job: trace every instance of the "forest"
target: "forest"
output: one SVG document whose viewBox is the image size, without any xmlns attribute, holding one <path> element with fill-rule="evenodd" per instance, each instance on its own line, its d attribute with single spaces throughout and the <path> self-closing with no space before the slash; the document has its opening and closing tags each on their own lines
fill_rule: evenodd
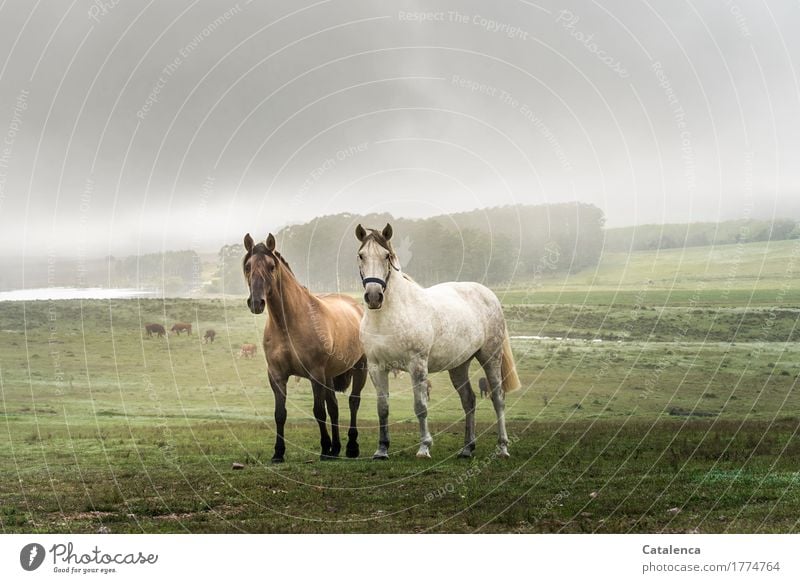
<svg viewBox="0 0 800 583">
<path fill-rule="evenodd" d="M 359 244 L 352 233 L 359 222 L 366 227 L 379 228 L 391 222 L 395 233 L 392 242 L 404 271 L 423 285 L 455 280 L 477 281 L 490 285 L 499 285 L 513 280 L 530 281 L 555 271 L 573 272 L 596 264 L 602 251 L 604 218 L 603 212 L 593 205 L 578 203 L 548 205 L 515 205 L 419 219 L 396 218 L 389 214 L 373 214 L 361 216 L 346 213 L 321 217 L 304 224 L 287 226 L 276 233 L 278 249 L 289 262 L 298 279 L 313 290 L 353 291 L 360 286 L 355 258 Z M 243 289 L 241 270 L 242 246 L 238 243 L 225 246 L 219 251 L 217 272 L 206 290 L 211 292 L 240 293 Z M 252 233 L 256 239 L 264 239 L 268 233 Z"/>
</svg>

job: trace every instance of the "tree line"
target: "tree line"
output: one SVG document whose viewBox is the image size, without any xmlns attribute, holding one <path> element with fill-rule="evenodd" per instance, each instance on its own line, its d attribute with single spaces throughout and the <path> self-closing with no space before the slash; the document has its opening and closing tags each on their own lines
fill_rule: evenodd
<svg viewBox="0 0 800 583">
<path fill-rule="evenodd" d="M 112 257 L 108 258 L 110 280 L 115 287 L 150 288 L 162 290 L 167 295 L 177 295 L 199 290 L 202 286 L 201 276 L 202 268 L 201 258 L 194 250 L 183 250 L 124 257 L 119 259 Z"/>
<path fill-rule="evenodd" d="M 478 210 L 423 219 L 396 218 L 386 213 L 361 216 L 345 213 L 317 218 L 307 223 L 288 226 L 275 233 L 279 248 L 300 281 L 314 290 L 354 291 L 361 287 L 356 262 L 358 243 L 352 233 L 359 222 L 366 227 L 381 228 L 389 221 L 394 227 L 393 245 L 405 272 L 423 285 L 455 280 L 482 282 L 489 285 L 501 285 L 513 280 L 528 281 L 552 272 L 577 271 L 597 264 L 602 249 L 604 218 L 603 212 L 595 206 L 581 203 L 547 205 L 518 205 Z M 242 244 L 224 246 L 219 252 L 217 272 L 208 291 L 239 294 L 244 290 L 241 268 Z M 252 233 L 260 240 L 267 233 Z"/>
</svg>

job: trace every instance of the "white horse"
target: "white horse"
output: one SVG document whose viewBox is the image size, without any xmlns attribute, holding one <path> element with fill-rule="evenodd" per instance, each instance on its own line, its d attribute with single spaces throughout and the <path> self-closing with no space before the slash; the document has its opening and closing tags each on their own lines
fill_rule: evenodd
<svg viewBox="0 0 800 583">
<path fill-rule="evenodd" d="M 414 409 L 419 422 L 420 446 L 416 457 L 429 458 L 432 440 L 427 421 L 427 376 L 429 372 L 449 371 L 451 381 L 459 394 L 466 417 L 464 446 L 458 457 L 471 457 L 475 447 L 475 396 L 469 380 L 469 365 L 475 357 L 485 372 L 498 422 L 498 457 L 508 457 L 508 438 L 505 425 L 505 393 L 520 387 L 500 301 L 491 290 L 475 282 L 451 282 L 423 288 L 402 272 L 391 244 L 392 228 L 389 224 L 381 231 L 356 227 L 356 236 L 361 243 L 358 260 L 367 308 L 361 320 L 361 338 L 368 361 L 371 378 L 377 390 L 380 427 L 379 446 L 372 459 L 387 459 L 389 446 L 388 419 L 388 374 L 394 367 L 410 372 L 414 394 Z"/>
</svg>

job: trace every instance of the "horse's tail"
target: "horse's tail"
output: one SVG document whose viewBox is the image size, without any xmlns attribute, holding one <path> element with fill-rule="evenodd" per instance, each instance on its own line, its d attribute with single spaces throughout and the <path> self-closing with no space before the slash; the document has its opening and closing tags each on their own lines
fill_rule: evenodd
<svg viewBox="0 0 800 583">
<path fill-rule="evenodd" d="M 511 348 L 510 340 L 507 327 L 506 327 L 502 348 L 501 368 L 502 382 L 502 386 L 504 393 L 512 392 L 521 388 L 521 383 L 516 370 L 516 366 Z"/>
</svg>

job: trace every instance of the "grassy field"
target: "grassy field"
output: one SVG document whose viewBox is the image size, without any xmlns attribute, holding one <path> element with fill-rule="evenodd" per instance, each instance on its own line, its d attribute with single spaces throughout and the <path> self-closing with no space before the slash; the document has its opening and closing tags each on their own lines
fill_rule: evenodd
<svg viewBox="0 0 800 583">
<path fill-rule="evenodd" d="M 503 297 L 523 388 L 507 397 L 511 460 L 494 458 L 494 414 L 489 401 L 478 402 L 479 440 L 474 460 L 456 460 L 464 427 L 460 402 L 445 375 L 434 375 L 430 418 L 434 432 L 433 461 L 416 460 L 416 429 L 407 377 L 391 381 L 392 459 L 385 464 L 369 460 L 377 439 L 374 389 L 367 383 L 361 411 L 361 460 L 318 462 L 318 432 L 312 416 L 309 384 L 290 382 L 287 464 L 270 465 L 275 428 L 263 354 L 252 360 L 237 358 L 240 343 L 260 340 L 265 318 L 250 315 L 241 297 L 235 300 L 151 300 L 0 303 L 0 531 L 9 532 L 793 532 L 800 530 L 800 396 L 797 391 L 800 372 L 800 259 L 795 242 L 606 256 L 597 270 L 498 292 Z M 197 337 L 143 338 L 144 322 L 193 321 L 196 332 L 212 327 L 218 332 L 216 343 L 203 345 Z"/>
<path fill-rule="evenodd" d="M 527 286 L 496 290 L 506 304 L 585 304 L 617 307 L 640 303 L 650 306 L 690 307 L 775 306 L 780 303 L 800 305 L 800 287 L 796 284 L 800 273 L 800 239 L 746 244 L 626 253 L 605 253 L 596 268 L 584 270 L 574 274 L 541 278 Z"/>
</svg>

